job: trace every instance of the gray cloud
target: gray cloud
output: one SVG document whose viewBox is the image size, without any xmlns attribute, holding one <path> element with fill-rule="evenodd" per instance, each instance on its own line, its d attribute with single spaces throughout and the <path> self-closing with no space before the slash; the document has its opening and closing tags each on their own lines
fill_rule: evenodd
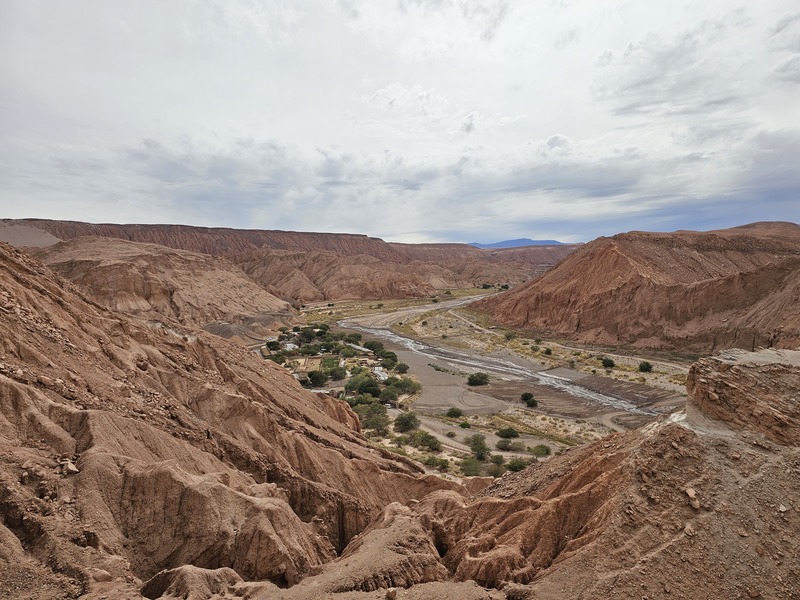
<svg viewBox="0 0 800 600">
<path fill-rule="evenodd" d="M 698 5 L 687 0 L 646 3 L 512 3 L 505 0 L 404 0 L 391 4 L 354 0 L 265 3 L 254 0 L 188 2 L 80 0 L 76 3 L 5 3 L 0 26 L 0 202 L 4 215 L 133 222 L 182 222 L 201 225 L 361 232 L 400 241 L 488 241 L 518 237 L 584 239 L 628 229 L 715 228 L 763 218 L 800 221 L 796 195 L 800 184 L 790 167 L 798 162 L 800 19 L 791 0 L 770 0 L 753 9 L 735 10 L 721 0 Z"/>
</svg>

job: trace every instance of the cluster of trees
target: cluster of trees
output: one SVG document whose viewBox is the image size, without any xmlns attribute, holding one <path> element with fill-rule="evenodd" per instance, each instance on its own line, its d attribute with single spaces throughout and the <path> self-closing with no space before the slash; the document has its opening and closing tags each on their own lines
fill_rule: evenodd
<svg viewBox="0 0 800 600">
<path fill-rule="evenodd" d="M 393 370 L 401 374 L 405 373 L 409 370 L 409 366 L 405 363 L 399 362 L 396 353 L 386 350 L 382 342 L 373 340 L 371 340 L 364 343 L 363 347 L 372 351 L 375 356 L 381 359 L 381 366 L 387 370 Z"/>
<path fill-rule="evenodd" d="M 472 455 L 462 460 L 459 466 L 463 474 L 467 476 L 472 476 L 484 474 L 489 476 L 498 477 L 507 470 L 520 471 L 529 465 L 530 461 L 519 457 L 515 457 L 506 462 L 505 457 L 491 454 L 485 438 L 482 434 L 475 434 L 465 438 L 464 441 L 470 448 Z"/>
<path fill-rule="evenodd" d="M 345 399 L 359 417 L 363 428 L 382 436 L 388 433 L 389 418 L 387 412 L 386 404 L 392 405 L 396 403 L 400 395 L 417 393 L 421 390 L 421 383 L 407 376 L 390 376 L 381 385 L 366 368 L 356 367 L 351 370 L 352 378 L 345 384 Z M 409 429 L 418 428 L 419 422 L 414 413 L 405 413 L 399 417 L 400 425 L 395 424 L 395 429 L 399 431 L 403 430 L 405 419 L 412 419 Z M 416 419 L 416 424 L 412 423 Z"/>
<path fill-rule="evenodd" d="M 352 357 L 357 355 L 356 351 L 347 345 L 348 343 L 357 345 L 361 343 L 361 334 L 356 333 L 348 334 L 331 332 L 329 326 L 324 323 L 312 323 L 305 327 L 295 326 L 290 330 L 286 327 L 281 327 L 278 340 L 267 342 L 266 347 L 272 352 L 267 358 L 279 364 L 283 364 L 294 356 L 311 356 L 328 353 Z M 298 347 L 295 349 L 281 350 L 282 343 L 290 342 Z"/>
</svg>

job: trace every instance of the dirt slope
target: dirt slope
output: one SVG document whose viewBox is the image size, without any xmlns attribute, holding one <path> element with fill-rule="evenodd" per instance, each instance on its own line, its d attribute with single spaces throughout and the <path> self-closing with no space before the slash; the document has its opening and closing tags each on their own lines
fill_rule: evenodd
<svg viewBox="0 0 800 600">
<path fill-rule="evenodd" d="M 153 244 L 130 242 L 113 238 L 83 237 L 53 245 L 37 253 L 37 257 L 64 277 L 91 293 L 93 298 L 109 308 L 148 318 L 171 318 L 182 324 L 200 327 L 214 321 L 237 321 L 244 317 L 272 314 L 277 318 L 288 315 L 291 307 L 262 288 L 249 278 L 236 266 L 224 259 L 197 253 L 177 250 Z"/>
<path fill-rule="evenodd" d="M 790 348 L 800 346 L 800 227 L 790 223 L 760 223 L 737 228 L 708 232 L 643 233 L 635 232 L 595 240 L 578 250 L 541 277 L 511 291 L 472 305 L 503 325 L 564 336 L 581 342 L 688 350 L 704 353 L 736 346 L 752 349 L 763 345 Z"/>
<path fill-rule="evenodd" d="M 206 228 L 175 225 L 121 225 L 27 219 L 3 222 L 5 230 L 24 228 L 29 232 L 40 232 L 40 237 L 49 236 L 67 241 L 82 236 L 100 236 L 149 243 L 226 258 L 240 266 L 250 277 L 276 296 L 295 303 L 352 298 L 420 297 L 432 295 L 439 289 L 479 286 L 484 283 L 513 284 L 525 281 L 549 268 L 576 248 L 572 245 L 513 249 L 509 251 L 480 250 L 465 244 L 395 244 L 362 235 Z"/>
<path fill-rule="evenodd" d="M 88 301 L 79 290 L 18 250 L 0 243 L 0 541 L 0 598 L 73 598 L 87 591 L 111 597 L 139 597 L 140 584 L 163 569 L 191 565 L 203 569 L 231 568 L 240 577 L 290 585 L 331 559 L 389 503 L 419 498 L 436 489 L 461 490 L 459 485 L 423 475 L 419 467 L 401 457 L 369 447 L 358 432 L 358 420 L 344 403 L 305 391 L 282 369 L 214 336 L 178 328 L 152 327 Z"/>
</svg>

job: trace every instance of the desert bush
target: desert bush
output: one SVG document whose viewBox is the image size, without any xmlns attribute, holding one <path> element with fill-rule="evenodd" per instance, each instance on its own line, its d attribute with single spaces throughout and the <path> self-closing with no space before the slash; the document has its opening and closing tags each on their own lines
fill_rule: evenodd
<svg viewBox="0 0 800 600">
<path fill-rule="evenodd" d="M 512 427 L 507 427 L 497 431 L 496 434 L 498 437 L 505 438 L 514 438 L 519 437 L 519 432 Z"/>
<path fill-rule="evenodd" d="M 605 357 L 601 359 L 601 363 L 603 367 L 607 369 L 611 369 L 615 367 L 615 362 L 612 358 Z"/>
<path fill-rule="evenodd" d="M 528 466 L 528 462 L 524 459 L 516 457 L 509 460 L 506 466 L 510 471 L 515 472 L 520 471 L 524 469 Z"/>
<path fill-rule="evenodd" d="M 471 386 L 480 386 L 488 384 L 489 380 L 488 374 L 481 372 L 473 373 L 469 375 L 467 380 L 467 384 Z"/>
<path fill-rule="evenodd" d="M 652 364 L 650 362 L 646 361 L 641 361 L 638 366 L 638 370 L 641 372 L 651 372 L 653 368 Z"/>
<path fill-rule="evenodd" d="M 459 463 L 459 467 L 464 476 L 475 476 L 480 475 L 481 470 L 482 466 L 481 462 L 476 459 L 472 457 L 470 457 L 463 460 Z"/>
<path fill-rule="evenodd" d="M 539 444 L 529 449 L 533 455 L 538 457 L 547 456 L 551 454 L 551 449 L 548 445 L 544 444 Z"/>
<path fill-rule="evenodd" d="M 502 439 L 497 441 L 495 445 L 498 450 L 505 451 L 511 451 L 512 442 L 508 439 Z"/>
<path fill-rule="evenodd" d="M 463 411 L 460 409 L 456 407 L 452 407 L 447 410 L 446 416 L 452 418 L 458 418 L 462 416 L 463 416 Z"/>
</svg>

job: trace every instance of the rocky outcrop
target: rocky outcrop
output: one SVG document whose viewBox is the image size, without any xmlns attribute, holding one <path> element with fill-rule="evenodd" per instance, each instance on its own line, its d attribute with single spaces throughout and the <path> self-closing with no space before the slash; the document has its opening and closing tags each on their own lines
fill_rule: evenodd
<svg viewBox="0 0 800 600">
<path fill-rule="evenodd" d="M 709 417 L 723 421 L 735 429 L 759 432 L 774 442 L 784 445 L 800 446 L 800 351 L 778 350 L 768 350 L 753 352 L 730 350 L 719 355 L 700 360 L 691 367 L 687 381 L 687 388 L 692 400 L 692 404 Z"/>
<path fill-rule="evenodd" d="M 488 313 L 496 322 L 509 327 L 565 336 L 583 342 L 708 352 L 733 347 L 768 347 L 795 348 L 800 343 L 800 227 L 789 223 L 767 223 L 712 232 L 679 232 L 668 234 L 634 232 L 596 240 L 583 247 L 542 276 L 504 294 L 478 302 L 472 306 Z"/>
</svg>

